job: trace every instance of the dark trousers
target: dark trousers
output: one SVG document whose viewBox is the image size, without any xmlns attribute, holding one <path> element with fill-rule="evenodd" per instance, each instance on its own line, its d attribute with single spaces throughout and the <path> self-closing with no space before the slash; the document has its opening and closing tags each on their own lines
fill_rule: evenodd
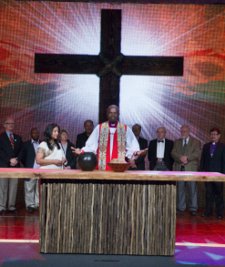
<svg viewBox="0 0 225 267">
<path fill-rule="evenodd" d="M 157 161 L 155 166 L 153 170 L 158 171 L 168 171 L 169 170 L 166 165 L 164 161 L 162 159 L 161 161 Z"/>
<path fill-rule="evenodd" d="M 216 208 L 216 212 L 217 216 L 223 216 L 224 214 L 224 208 L 223 189 L 223 183 L 221 182 L 207 182 L 206 184 L 205 182 L 206 194 L 206 208 L 205 213 L 210 214 L 212 214 L 213 210 L 214 200 L 215 202 Z"/>
</svg>

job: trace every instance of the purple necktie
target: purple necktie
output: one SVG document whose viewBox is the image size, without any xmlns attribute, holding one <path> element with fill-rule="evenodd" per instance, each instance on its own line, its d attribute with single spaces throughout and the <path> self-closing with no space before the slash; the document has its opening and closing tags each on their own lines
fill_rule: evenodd
<svg viewBox="0 0 225 267">
<path fill-rule="evenodd" d="M 212 158 L 214 154 L 216 149 L 216 143 L 211 143 L 210 146 L 210 155 Z"/>
</svg>

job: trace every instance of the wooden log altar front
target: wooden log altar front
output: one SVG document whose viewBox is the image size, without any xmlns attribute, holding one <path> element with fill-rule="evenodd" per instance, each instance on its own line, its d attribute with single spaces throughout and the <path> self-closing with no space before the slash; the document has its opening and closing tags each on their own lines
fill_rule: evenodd
<svg viewBox="0 0 225 267">
<path fill-rule="evenodd" d="M 68 171 L 19 169 L 0 169 L 0 177 L 23 178 L 41 178 L 40 219 L 40 250 L 44 253 L 80 253 L 142 255 L 173 255 L 175 247 L 176 205 L 176 181 L 225 181 L 225 175 L 217 173 L 159 172 L 144 171 L 119 173 L 94 171 L 95 172 Z"/>
<path fill-rule="evenodd" d="M 41 185 L 41 252 L 50 253 L 83 253 L 106 254 L 149 255 L 174 255 L 176 211 L 176 188 L 175 183 L 162 183 L 123 181 L 119 182 L 105 181 L 96 181 L 52 180 L 42 180 Z"/>
</svg>

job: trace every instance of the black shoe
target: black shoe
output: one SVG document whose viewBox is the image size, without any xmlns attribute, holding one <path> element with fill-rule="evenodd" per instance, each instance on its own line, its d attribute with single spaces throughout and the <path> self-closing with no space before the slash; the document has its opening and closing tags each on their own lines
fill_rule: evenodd
<svg viewBox="0 0 225 267">
<path fill-rule="evenodd" d="M 221 215 L 217 215 L 217 219 L 220 220 L 224 219 L 223 218 L 223 216 Z"/>
<path fill-rule="evenodd" d="M 7 211 L 12 215 L 17 215 L 17 210 L 16 209 L 12 209 Z"/>
<path fill-rule="evenodd" d="M 196 213 L 198 212 L 194 211 L 189 212 L 191 213 L 191 216 L 196 216 L 198 214 Z"/>
<path fill-rule="evenodd" d="M 212 216 L 212 213 L 204 212 L 202 215 L 202 217 L 208 217 Z"/>
<path fill-rule="evenodd" d="M 4 216 L 5 214 L 5 210 L 0 210 L 0 216 Z"/>
<path fill-rule="evenodd" d="M 183 216 L 184 215 L 184 211 L 178 210 L 176 211 L 176 215 L 181 216 Z"/>
<path fill-rule="evenodd" d="M 35 208 L 33 207 L 27 207 L 27 211 L 30 213 L 33 213 L 35 210 Z"/>
</svg>

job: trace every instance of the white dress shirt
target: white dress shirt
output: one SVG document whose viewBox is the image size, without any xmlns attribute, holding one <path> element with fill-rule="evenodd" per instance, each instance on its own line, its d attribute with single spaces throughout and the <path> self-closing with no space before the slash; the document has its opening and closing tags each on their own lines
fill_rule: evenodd
<svg viewBox="0 0 225 267">
<path fill-rule="evenodd" d="M 164 158 L 165 148 L 165 139 L 160 140 L 164 142 L 158 142 L 158 139 L 157 142 L 157 148 L 156 155 L 157 159 L 162 159 Z"/>
<path fill-rule="evenodd" d="M 185 143 L 185 139 L 186 141 L 186 146 L 188 143 L 190 138 L 188 136 L 187 138 L 183 138 L 182 144 L 184 147 Z"/>
<path fill-rule="evenodd" d="M 37 151 L 37 150 L 39 146 L 39 141 L 34 141 L 36 140 L 31 139 L 31 141 L 33 145 L 35 152 L 36 155 Z M 36 160 L 34 160 L 33 168 L 36 169 L 40 168 L 40 165 L 36 163 Z"/>
</svg>

